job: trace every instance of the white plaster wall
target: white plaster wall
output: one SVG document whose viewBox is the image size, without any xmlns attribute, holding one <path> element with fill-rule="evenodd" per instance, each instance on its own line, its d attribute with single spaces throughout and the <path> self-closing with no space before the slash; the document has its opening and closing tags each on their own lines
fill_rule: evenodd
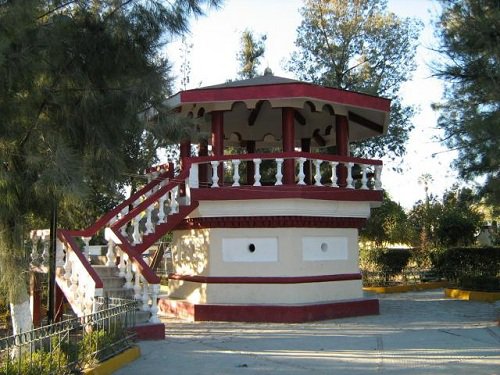
<svg viewBox="0 0 500 375">
<path fill-rule="evenodd" d="M 315 303 L 343 300 L 358 299 L 363 297 L 361 280 L 354 280 L 352 281 L 343 281 L 316 283 L 290 284 L 211 284 L 207 285 L 207 297 L 206 302 L 216 304 L 292 304 Z"/>
<path fill-rule="evenodd" d="M 357 229 L 294 228 L 241 228 L 227 229 L 215 228 L 210 230 L 209 276 L 254 277 L 284 277 L 328 275 L 359 272 L 358 259 Z M 277 261 L 263 261 L 256 257 L 254 262 L 250 261 L 252 255 L 242 242 L 241 251 L 248 252 L 244 261 L 224 261 L 223 246 L 224 240 L 233 239 L 244 239 L 251 243 L 253 238 L 257 239 L 266 238 L 277 238 L 278 248 Z M 330 260 L 326 259 L 310 260 L 304 261 L 303 238 L 317 238 L 319 243 L 330 240 L 345 243 L 347 247 L 347 258 Z M 256 254 L 260 251 L 256 240 Z M 331 251 L 335 250 L 334 246 L 330 243 Z M 317 248 L 317 252 L 321 252 L 320 246 Z"/>
</svg>

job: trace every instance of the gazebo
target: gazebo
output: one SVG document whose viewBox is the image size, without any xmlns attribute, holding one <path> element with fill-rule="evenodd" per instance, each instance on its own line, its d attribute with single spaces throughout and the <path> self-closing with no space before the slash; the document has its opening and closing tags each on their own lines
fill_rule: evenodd
<svg viewBox="0 0 500 375">
<path fill-rule="evenodd" d="M 363 298 L 361 276 L 358 264 L 358 231 L 369 217 L 371 208 L 379 205 L 382 200 L 381 179 L 382 161 L 350 157 L 349 142 L 386 134 L 388 124 L 390 101 L 384 98 L 277 77 L 268 73 L 261 77 L 179 92 L 167 101 L 178 114 L 193 119 L 198 133 L 197 155 L 192 154 L 193 146 L 188 138 L 181 143 L 181 166 L 188 174 L 188 200 L 197 205 L 173 230 L 172 262 L 174 271 L 169 275 L 168 297 L 161 299 L 160 309 L 170 313 L 188 314 L 195 320 L 294 322 L 379 313 L 378 300 Z"/>
</svg>

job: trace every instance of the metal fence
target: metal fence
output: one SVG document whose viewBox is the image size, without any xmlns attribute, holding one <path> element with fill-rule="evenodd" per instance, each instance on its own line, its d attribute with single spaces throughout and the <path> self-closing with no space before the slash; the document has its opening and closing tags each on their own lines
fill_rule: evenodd
<svg viewBox="0 0 500 375">
<path fill-rule="evenodd" d="M 79 374 L 85 367 L 90 367 L 119 353 L 131 346 L 134 334 L 129 329 L 135 325 L 135 314 L 138 305 L 136 301 L 113 298 L 99 298 L 96 302 L 96 312 L 81 318 L 72 318 L 23 333 L 0 339 L 0 375 L 21 375 L 70 374 Z"/>
</svg>

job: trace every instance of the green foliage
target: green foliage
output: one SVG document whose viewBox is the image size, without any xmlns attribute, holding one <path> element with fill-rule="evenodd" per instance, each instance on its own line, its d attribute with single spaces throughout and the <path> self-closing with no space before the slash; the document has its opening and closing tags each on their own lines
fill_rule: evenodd
<svg viewBox="0 0 500 375">
<path fill-rule="evenodd" d="M 411 253 L 409 249 L 396 249 L 374 248 L 364 248 L 360 250 L 360 267 L 365 273 L 365 282 L 380 285 L 385 285 L 389 284 L 389 280 L 393 277 L 400 274 L 407 265 L 411 257 Z M 373 274 L 377 276 L 367 276 Z"/>
<path fill-rule="evenodd" d="M 28 298 L 24 292 L 16 295 L 15 289 L 24 284 L 25 264 L 20 261 L 24 253 L 23 238 L 30 229 L 26 224 L 40 222 L 49 216 L 55 200 L 59 202 L 61 224 L 74 228 L 88 223 L 81 217 L 99 216 L 121 199 L 124 185 L 131 184 L 134 191 L 137 182 L 130 178 L 155 161 L 157 148 L 190 131 L 173 117 L 163 103 L 170 91 L 169 62 L 160 53 L 167 36 L 187 31 L 189 16 L 203 14 L 201 5 L 219 5 L 219 0 L 177 0 L 170 2 L 155 0 L 116 1 L 112 0 L 95 1 L 91 0 L 56 2 L 48 0 L 3 1 L 0 10 L 0 198 L 0 274 L 3 282 L 11 286 L 9 300 L 15 302 Z M 150 114 L 157 114 L 152 122 Z"/>
<path fill-rule="evenodd" d="M 434 106 L 440 113 L 438 125 L 444 132 L 443 142 L 449 147 L 458 151 L 458 156 L 454 163 L 461 177 L 472 180 L 481 175 L 485 180 L 482 191 L 491 203 L 498 207 L 500 203 L 500 171 L 498 167 L 500 158 L 500 92 L 498 84 L 500 80 L 500 2 L 496 0 L 440 0 L 443 11 L 435 24 L 436 34 L 440 41 L 438 49 L 443 58 L 434 65 L 434 74 L 444 80 L 446 88 L 444 92 L 443 102 Z"/>
<path fill-rule="evenodd" d="M 48 351 L 42 349 L 32 352 L 29 351 L 22 355 L 20 359 L 17 359 L 6 363 L 6 368 L 0 367 L 0 375 L 51 375 L 56 374 L 63 375 L 72 373 L 70 367 L 68 367 L 69 363 L 67 355 L 59 348 L 55 348 L 54 350 Z"/>
<path fill-rule="evenodd" d="M 411 229 L 409 225 L 407 216 L 403 208 L 397 203 L 391 200 L 385 192 L 382 204 L 379 208 L 372 209 L 370 217 L 367 222 L 366 226 L 360 231 L 360 240 L 364 242 L 369 241 L 374 243 L 376 247 L 382 247 L 390 243 L 400 243 L 405 244 L 409 242 L 411 237 L 410 233 Z"/>
<path fill-rule="evenodd" d="M 292 55 L 287 67 L 301 79 L 323 85 L 388 97 L 392 99 L 391 110 L 391 121 L 388 134 L 383 137 L 376 137 L 353 145 L 353 152 L 358 156 L 386 156 L 397 157 L 405 154 L 405 144 L 413 127 L 411 121 L 414 111 L 413 107 L 403 106 L 399 98 L 400 85 L 409 80 L 415 67 L 414 57 L 421 24 L 415 20 L 408 18 L 400 18 L 387 10 L 387 2 L 383 0 L 307 0 L 301 11 L 303 19 L 297 31 L 296 45 L 298 49 Z"/>
<path fill-rule="evenodd" d="M 428 202 L 417 202 L 410 212 L 409 215 L 410 224 L 415 228 L 415 234 L 412 241 L 414 245 L 425 249 L 455 246 L 465 246 L 475 243 L 475 238 L 479 233 L 484 220 L 483 216 L 476 207 L 479 198 L 471 189 L 454 187 L 446 192 L 441 201 L 431 196 Z"/>
<path fill-rule="evenodd" d="M 94 330 L 85 333 L 79 344 L 79 361 L 81 368 L 91 366 L 109 358 L 123 349 L 123 342 L 127 340 L 127 332 L 125 328 L 119 324 L 114 324 L 106 329 Z"/>
<path fill-rule="evenodd" d="M 434 252 L 432 256 L 433 267 L 451 282 L 462 288 L 476 290 L 491 290 L 500 291 L 500 247 L 485 247 L 483 248 L 451 248 Z"/>
<path fill-rule="evenodd" d="M 239 79 L 245 79 L 254 78 L 257 74 L 257 68 L 260 64 L 260 60 L 263 56 L 265 52 L 265 42 L 267 38 L 266 34 L 256 37 L 251 30 L 247 29 L 242 34 L 241 41 L 242 45 L 241 51 L 238 53 L 237 58 L 240 64 L 241 69 L 239 73 Z"/>
</svg>

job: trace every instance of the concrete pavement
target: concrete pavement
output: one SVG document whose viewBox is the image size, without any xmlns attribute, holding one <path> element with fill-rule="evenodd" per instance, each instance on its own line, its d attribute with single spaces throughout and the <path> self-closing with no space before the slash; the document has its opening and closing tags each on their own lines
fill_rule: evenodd
<svg viewBox="0 0 500 375">
<path fill-rule="evenodd" d="M 196 323 L 167 319 L 166 341 L 139 342 L 142 354 L 141 358 L 117 371 L 116 375 L 183 374 L 233 374 L 244 375 L 267 374 L 421 374 L 500 374 L 500 329 L 497 325 L 500 304 L 445 299 L 442 289 L 433 291 L 379 295 L 381 311 L 379 316 L 360 317 L 301 324 L 270 324 L 203 322 Z"/>
</svg>

